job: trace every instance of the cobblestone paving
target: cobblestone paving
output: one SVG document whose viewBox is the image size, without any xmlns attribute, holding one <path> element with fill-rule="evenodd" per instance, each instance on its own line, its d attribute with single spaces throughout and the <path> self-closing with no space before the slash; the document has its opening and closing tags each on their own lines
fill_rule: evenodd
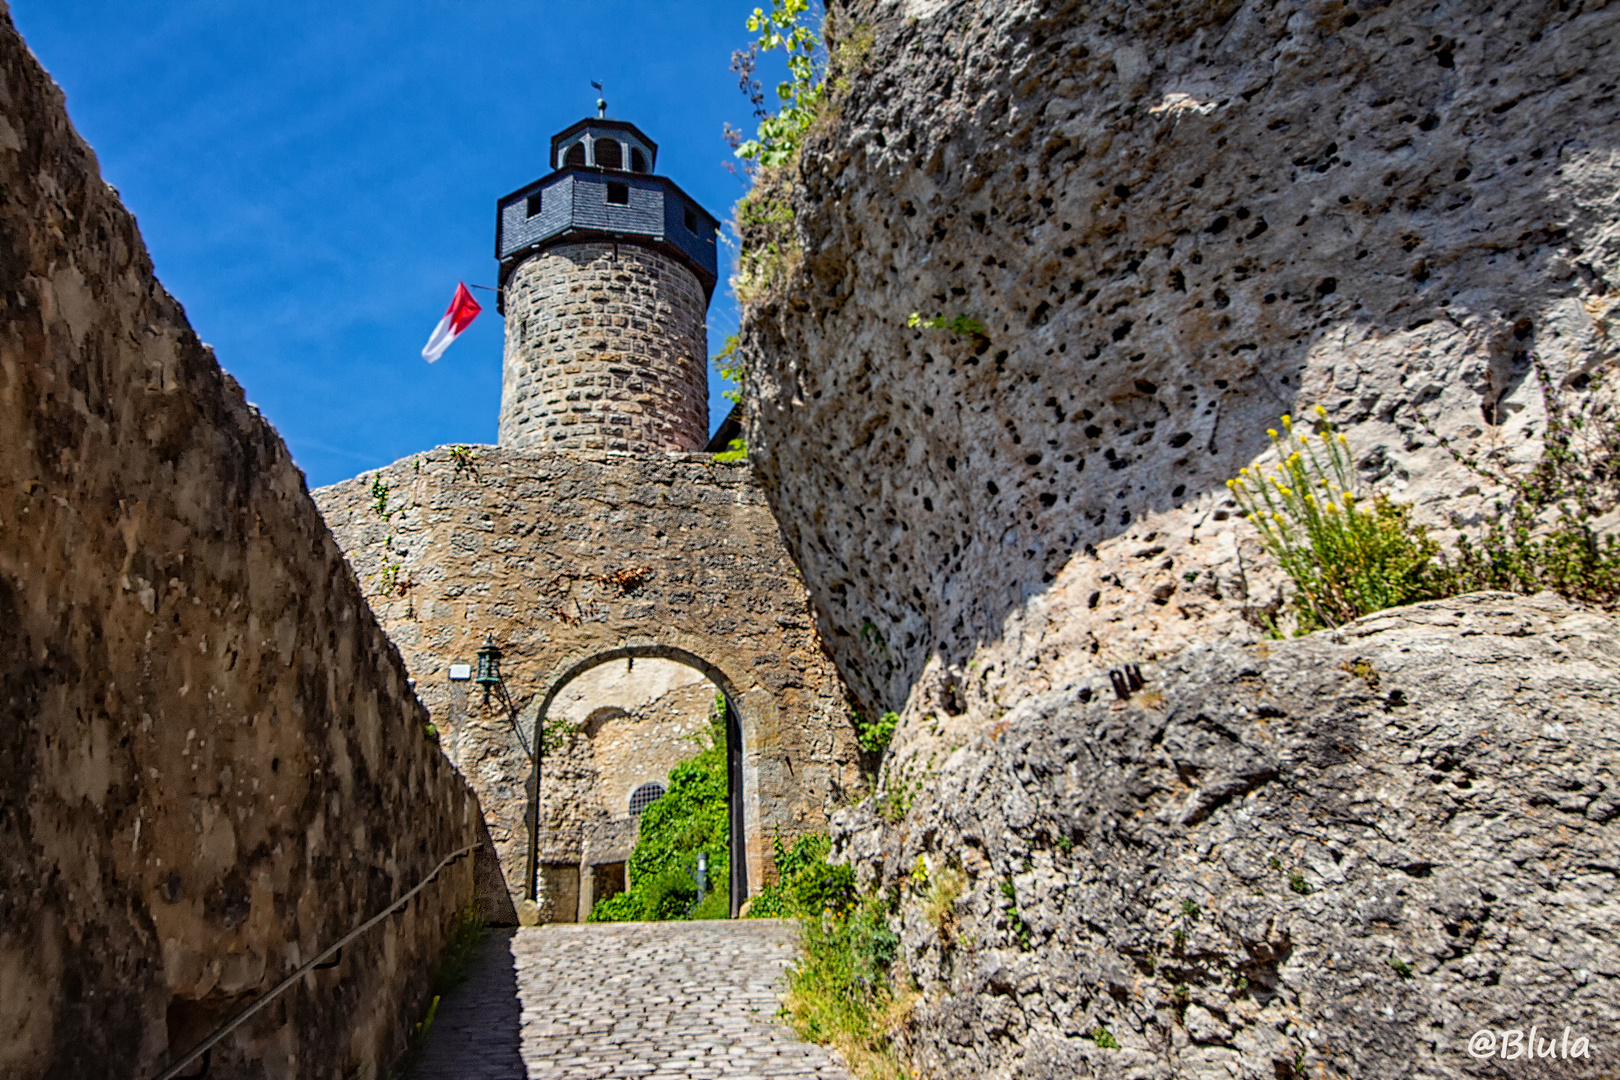
<svg viewBox="0 0 1620 1080">
<path fill-rule="evenodd" d="M 420 1080 L 594 1080 L 609 1077 L 644 1077 L 652 1080 L 797 1077 L 850 1078 L 823 1048 L 802 1042 L 777 1016 L 783 973 L 792 960 L 793 925 L 771 920 L 655 924 L 555 925 L 488 934 L 468 982 L 443 1002 L 414 1075 Z"/>
</svg>

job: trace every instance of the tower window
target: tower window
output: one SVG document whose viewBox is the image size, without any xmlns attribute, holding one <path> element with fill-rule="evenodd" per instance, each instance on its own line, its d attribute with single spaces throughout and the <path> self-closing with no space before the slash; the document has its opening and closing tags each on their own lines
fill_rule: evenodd
<svg viewBox="0 0 1620 1080">
<path fill-rule="evenodd" d="M 629 199 L 629 188 L 626 183 L 618 182 L 609 182 L 606 186 L 607 190 L 606 201 L 611 204 L 628 205 Z"/>
<path fill-rule="evenodd" d="M 646 156 L 640 148 L 632 147 L 630 152 L 631 170 L 640 173 L 644 173 L 648 171 Z"/>
<path fill-rule="evenodd" d="M 639 817 L 646 808 L 663 797 L 666 789 L 660 784 L 655 782 L 641 785 L 631 795 L 629 803 L 629 813 L 633 816 Z"/>
<path fill-rule="evenodd" d="M 542 192 L 536 191 L 528 196 L 526 206 L 527 216 L 531 218 L 537 215 L 541 212 L 543 205 Z"/>
<path fill-rule="evenodd" d="M 618 169 L 622 168 L 622 153 L 620 145 L 615 139 L 599 138 L 594 142 L 596 165 L 603 168 Z"/>
<path fill-rule="evenodd" d="M 690 232 L 696 234 L 698 230 L 698 224 L 696 215 L 690 207 L 684 207 L 684 224 L 686 229 Z"/>
<path fill-rule="evenodd" d="M 585 148 L 583 142 L 577 142 L 566 150 L 564 162 L 565 166 L 584 166 L 586 162 Z"/>
</svg>

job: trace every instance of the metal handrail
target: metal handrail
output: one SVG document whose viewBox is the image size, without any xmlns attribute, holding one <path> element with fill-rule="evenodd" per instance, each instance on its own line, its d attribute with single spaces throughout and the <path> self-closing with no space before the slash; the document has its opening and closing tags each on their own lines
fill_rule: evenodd
<svg viewBox="0 0 1620 1080">
<path fill-rule="evenodd" d="M 205 1056 L 221 1041 L 309 972 L 321 966 L 324 961 L 388 916 L 403 911 L 406 904 L 428 885 L 432 883 L 446 867 L 481 846 L 481 841 L 463 847 L 442 859 L 435 870 L 407 893 L 388 904 L 385 908 L 340 940 L 304 964 L 242 1010 L 212 1035 L 167 1068 L 155 1080 L 174 1080 L 182 1070 Z"/>
</svg>

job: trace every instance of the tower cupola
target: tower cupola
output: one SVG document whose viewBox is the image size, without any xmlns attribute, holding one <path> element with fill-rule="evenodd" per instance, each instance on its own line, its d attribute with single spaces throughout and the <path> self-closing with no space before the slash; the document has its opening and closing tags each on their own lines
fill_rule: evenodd
<svg viewBox="0 0 1620 1080">
<path fill-rule="evenodd" d="M 717 280 L 717 219 L 666 177 L 656 175 L 657 145 L 631 123 L 596 116 L 577 122 L 551 138 L 550 173 L 497 201 L 496 245 L 506 337 L 499 439 L 502 446 L 560 449 L 649 451 L 701 449 L 707 438 L 706 308 Z"/>
</svg>

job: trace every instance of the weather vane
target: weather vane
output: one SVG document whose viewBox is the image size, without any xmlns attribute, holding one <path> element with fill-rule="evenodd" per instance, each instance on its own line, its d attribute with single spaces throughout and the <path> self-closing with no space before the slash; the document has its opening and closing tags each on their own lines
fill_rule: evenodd
<svg viewBox="0 0 1620 1080">
<path fill-rule="evenodd" d="M 605 118 L 605 111 L 608 104 L 601 95 L 605 94 L 603 84 L 599 81 L 592 81 L 591 84 L 599 93 L 599 97 L 596 103 L 599 113 L 599 118 Z"/>
</svg>

